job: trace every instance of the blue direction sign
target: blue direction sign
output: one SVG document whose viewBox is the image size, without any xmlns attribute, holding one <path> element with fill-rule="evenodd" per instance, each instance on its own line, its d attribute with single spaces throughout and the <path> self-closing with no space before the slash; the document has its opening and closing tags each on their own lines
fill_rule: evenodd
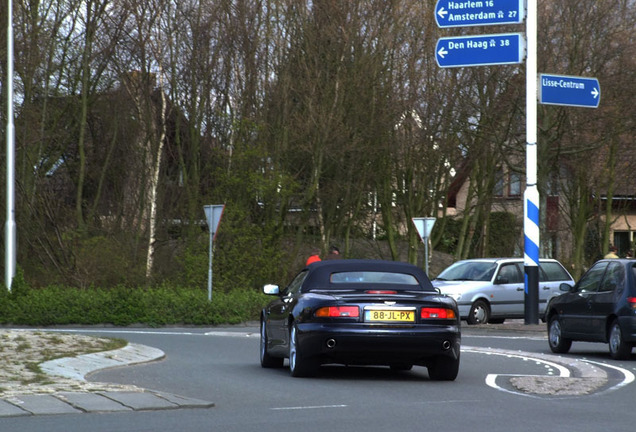
<svg viewBox="0 0 636 432">
<path fill-rule="evenodd" d="M 470 0 L 466 1 L 448 0 L 438 0 L 435 9 L 435 18 L 439 28 L 491 25 L 516 24 L 522 23 L 525 16 L 524 0 Z"/>
<path fill-rule="evenodd" d="M 522 33 L 509 33 L 505 34 L 497 34 L 473 36 L 447 37 L 439 39 L 436 46 L 436 59 L 439 66 L 443 68 L 454 67 L 494 65 L 520 63 L 524 60 L 525 48 L 525 41 Z"/>
<path fill-rule="evenodd" d="M 595 78 L 591 78 L 572 76 L 559 75 L 539 74 L 540 84 L 540 93 L 539 103 L 544 104 L 597 108 L 600 102 L 601 92 L 599 81 Z"/>
</svg>

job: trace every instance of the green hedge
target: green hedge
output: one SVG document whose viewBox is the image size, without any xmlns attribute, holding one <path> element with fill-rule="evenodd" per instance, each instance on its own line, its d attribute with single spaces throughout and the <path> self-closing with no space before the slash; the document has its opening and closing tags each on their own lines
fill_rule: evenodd
<svg viewBox="0 0 636 432">
<path fill-rule="evenodd" d="M 170 325 L 208 325 L 235 324 L 258 319 L 261 308 L 271 299 L 256 290 L 235 290 L 229 293 L 213 292 L 212 302 L 208 301 L 207 289 L 196 288 L 174 287 L 141 288 L 119 287 L 104 289 L 97 288 L 83 289 L 54 286 L 41 289 L 28 289 L 18 286 L 10 294 L 5 291 L 0 295 L 0 324 L 42 326 L 80 324 L 85 325 L 108 324 L 123 326 L 134 324 L 141 324 L 153 326 Z"/>
</svg>

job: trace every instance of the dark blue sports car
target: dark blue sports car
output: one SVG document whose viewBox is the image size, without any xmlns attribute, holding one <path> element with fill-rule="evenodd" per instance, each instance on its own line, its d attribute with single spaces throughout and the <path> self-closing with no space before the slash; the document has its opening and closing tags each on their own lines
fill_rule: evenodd
<svg viewBox="0 0 636 432">
<path fill-rule="evenodd" d="M 318 262 L 304 268 L 282 292 L 278 285 L 264 285 L 264 293 L 277 297 L 261 313 L 260 364 L 266 368 L 282 367 L 285 357 L 289 359 L 290 374 L 295 377 L 315 375 L 322 364 L 371 365 L 385 365 L 397 370 L 409 370 L 415 365 L 427 366 L 429 377 L 434 380 L 453 380 L 457 377 L 460 361 L 460 320 L 456 303 L 452 298 L 441 294 L 435 289 L 422 269 L 408 263 L 374 260 L 337 260 Z"/>
</svg>

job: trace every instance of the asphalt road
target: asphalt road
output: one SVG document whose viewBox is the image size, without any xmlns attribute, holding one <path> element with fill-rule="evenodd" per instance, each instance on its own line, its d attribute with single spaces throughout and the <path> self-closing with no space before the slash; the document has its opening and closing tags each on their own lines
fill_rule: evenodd
<svg viewBox="0 0 636 432">
<path fill-rule="evenodd" d="M 287 369 L 262 370 L 258 361 L 258 327 L 235 327 L 224 329 L 135 329 L 81 330 L 82 333 L 119 337 L 163 350 L 167 354 L 164 360 L 143 365 L 108 370 L 91 375 L 90 380 L 136 385 L 145 388 L 215 402 L 211 408 L 27 417 L 0 419 L 0 432 L 141 431 L 271 431 L 292 430 L 315 431 L 432 431 L 436 430 L 507 431 L 536 431 L 541 429 L 567 431 L 606 431 L 609 424 L 614 431 L 632 430 L 635 417 L 632 406 L 636 396 L 636 383 L 632 382 L 636 369 L 636 354 L 630 361 L 617 362 L 610 360 L 606 345 L 575 343 L 570 354 L 558 360 L 550 354 L 543 331 L 499 331 L 497 325 L 478 328 L 464 326 L 460 374 L 455 382 L 434 382 L 429 380 L 426 369 L 417 367 L 408 372 L 392 372 L 388 368 L 324 366 L 319 377 L 310 379 L 291 379 Z M 546 385 L 557 392 L 544 394 Z"/>
</svg>

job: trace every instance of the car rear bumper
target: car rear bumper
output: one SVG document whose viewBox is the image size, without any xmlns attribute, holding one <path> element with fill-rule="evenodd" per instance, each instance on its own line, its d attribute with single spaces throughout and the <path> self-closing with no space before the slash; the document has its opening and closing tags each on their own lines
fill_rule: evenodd
<svg viewBox="0 0 636 432">
<path fill-rule="evenodd" d="M 387 365 L 403 363 L 426 365 L 431 358 L 445 356 L 455 359 L 459 357 L 461 338 L 459 326 L 455 325 L 420 326 L 371 326 L 363 324 L 343 326 L 339 324 L 298 323 L 299 349 L 303 356 L 319 358 L 322 363 L 333 363 L 377 365 Z"/>
</svg>

